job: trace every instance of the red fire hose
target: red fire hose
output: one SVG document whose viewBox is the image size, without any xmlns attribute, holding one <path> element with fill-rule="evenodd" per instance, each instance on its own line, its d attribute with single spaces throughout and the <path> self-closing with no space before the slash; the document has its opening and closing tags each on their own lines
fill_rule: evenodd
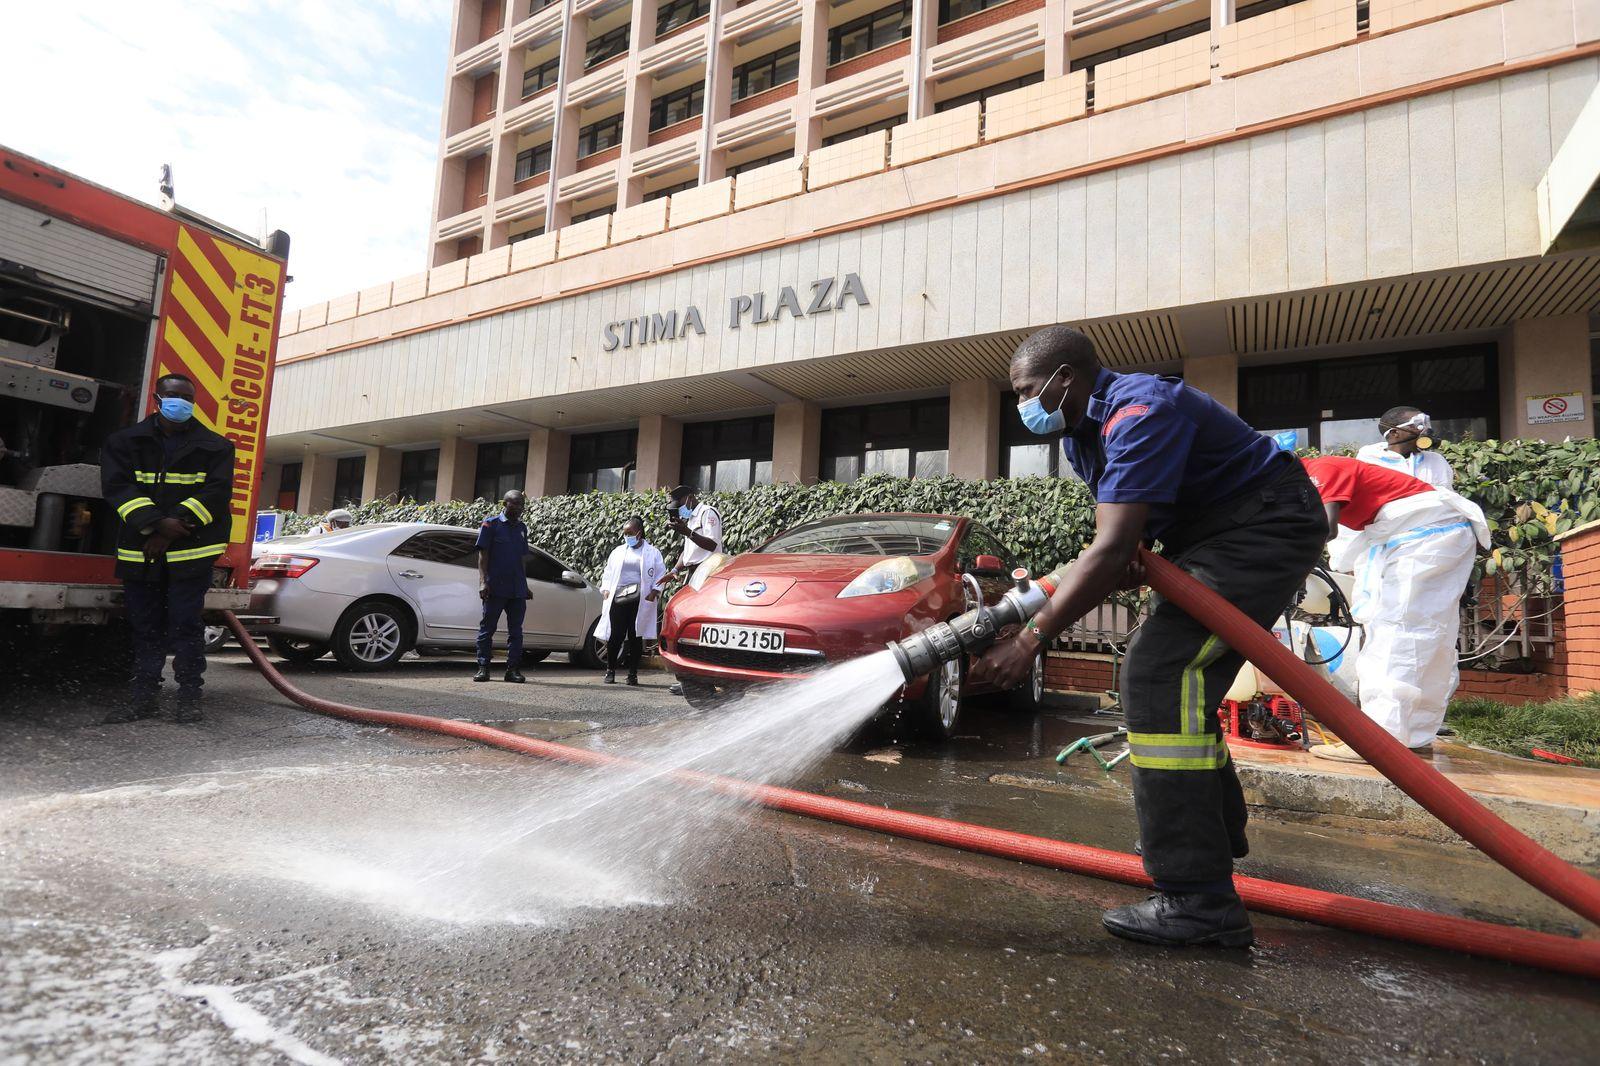
<svg viewBox="0 0 1600 1066">
<path fill-rule="evenodd" d="M 1230 603 L 1168 561 L 1142 549 L 1141 554 L 1150 587 L 1205 624 L 1309 710 L 1400 789 L 1470 843 L 1539 890 L 1591 921 L 1600 924 L 1600 881 L 1591 878 L 1513 828 L 1392 737 L 1266 631 L 1252 621 Z"/>
<path fill-rule="evenodd" d="M 1347 930 L 1593 978 L 1600 978 L 1600 943 L 1452 917 L 1254 878 L 1238 877 L 1235 885 L 1249 909 Z M 674 771 L 672 779 L 773 809 L 836 823 L 1139 886 L 1151 884 L 1138 857 L 1087 846 L 900 811 L 692 771 Z M 474 723 L 414 714 L 367 709 L 317 698 L 289 683 L 268 661 L 231 612 L 227 623 L 259 671 L 281 694 L 310 711 L 368 724 L 426 731 L 465 739 L 519 753 L 577 765 L 625 767 L 638 764 L 625 758 L 536 739 Z"/>
</svg>

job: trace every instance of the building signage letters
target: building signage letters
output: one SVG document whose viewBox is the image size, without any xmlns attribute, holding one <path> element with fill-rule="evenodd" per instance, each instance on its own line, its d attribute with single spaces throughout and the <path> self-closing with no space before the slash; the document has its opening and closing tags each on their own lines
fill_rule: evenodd
<svg viewBox="0 0 1600 1066">
<path fill-rule="evenodd" d="M 871 306 L 865 288 L 857 273 L 848 273 L 841 279 L 829 277 L 813 281 L 803 297 L 794 286 L 784 285 L 770 300 L 767 292 L 733 296 L 728 303 L 727 330 L 738 330 L 747 325 L 761 325 L 778 321 L 786 314 L 795 319 L 844 309 L 849 299 L 859 306 Z M 697 305 L 688 305 L 680 311 L 654 312 L 608 323 L 602 332 L 602 347 L 605 352 L 685 338 L 691 331 L 703 337 L 706 333 L 704 317 Z"/>
</svg>

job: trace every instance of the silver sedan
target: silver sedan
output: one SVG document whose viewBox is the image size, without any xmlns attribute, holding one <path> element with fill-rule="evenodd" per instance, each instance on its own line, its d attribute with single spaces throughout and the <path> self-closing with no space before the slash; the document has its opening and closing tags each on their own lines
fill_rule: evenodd
<svg viewBox="0 0 1600 1066">
<path fill-rule="evenodd" d="M 390 666 L 410 650 L 435 651 L 473 649 L 481 613 L 474 529 L 418 523 L 385 523 L 258 543 L 253 548 L 251 613 L 276 618 L 274 623 L 258 627 L 278 656 L 294 661 L 311 661 L 331 651 L 350 670 L 373 670 Z M 602 594 L 579 573 L 536 547 L 525 561 L 530 597 L 524 625 L 524 662 L 536 662 L 553 651 L 569 652 L 574 661 L 593 667 L 600 665 L 593 634 L 601 610 Z M 505 648 L 507 637 L 503 622 L 495 646 Z"/>
</svg>

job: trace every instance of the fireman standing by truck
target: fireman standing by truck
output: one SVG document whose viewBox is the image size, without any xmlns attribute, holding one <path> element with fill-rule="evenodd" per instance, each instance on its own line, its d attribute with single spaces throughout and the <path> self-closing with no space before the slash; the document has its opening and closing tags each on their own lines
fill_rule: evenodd
<svg viewBox="0 0 1600 1066">
<path fill-rule="evenodd" d="M 234 462 L 234 444 L 194 420 L 195 385 L 188 377 L 171 373 L 157 380 L 155 388 L 156 411 L 144 420 L 109 437 L 102 453 L 102 494 L 119 519 L 116 574 L 122 581 L 134 647 L 134 668 L 128 705 L 113 711 L 105 721 L 112 725 L 156 715 L 165 659 L 171 653 L 179 698 L 174 717 L 177 722 L 198 722 L 205 664 L 202 613 L 214 562 L 227 548 L 230 530 L 229 503 Z"/>
</svg>

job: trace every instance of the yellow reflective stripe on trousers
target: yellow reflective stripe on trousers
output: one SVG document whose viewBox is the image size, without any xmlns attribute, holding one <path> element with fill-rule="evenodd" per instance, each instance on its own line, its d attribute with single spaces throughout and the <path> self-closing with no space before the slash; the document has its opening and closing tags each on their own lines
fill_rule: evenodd
<svg viewBox="0 0 1600 1066">
<path fill-rule="evenodd" d="M 166 552 L 164 557 L 169 562 L 180 562 L 216 556 L 221 554 L 228 548 L 226 543 Z M 135 549 L 119 548 L 116 555 L 120 561 L 139 562 L 146 561 L 142 550 Z"/>
<path fill-rule="evenodd" d="M 1203 717 L 1205 705 L 1205 694 L 1204 671 L 1220 654 L 1223 646 L 1219 638 L 1212 633 L 1204 642 L 1194 658 L 1185 669 L 1180 682 L 1180 730 L 1186 735 L 1201 735 L 1207 732 Z"/>
<path fill-rule="evenodd" d="M 211 513 L 198 499 L 191 497 L 183 500 L 179 505 L 188 509 L 200 519 L 203 524 L 210 524 L 213 520 Z"/>
<path fill-rule="evenodd" d="M 122 519 L 126 520 L 130 514 L 143 507 L 155 507 L 154 500 L 148 497 L 137 497 L 127 501 L 117 508 L 117 512 Z"/>
<path fill-rule="evenodd" d="M 1226 765 L 1229 760 L 1228 748 L 1220 736 L 1212 734 L 1150 734 L 1129 732 L 1130 759 L 1135 766 L 1146 769 L 1175 770 L 1214 770 Z"/>
</svg>

